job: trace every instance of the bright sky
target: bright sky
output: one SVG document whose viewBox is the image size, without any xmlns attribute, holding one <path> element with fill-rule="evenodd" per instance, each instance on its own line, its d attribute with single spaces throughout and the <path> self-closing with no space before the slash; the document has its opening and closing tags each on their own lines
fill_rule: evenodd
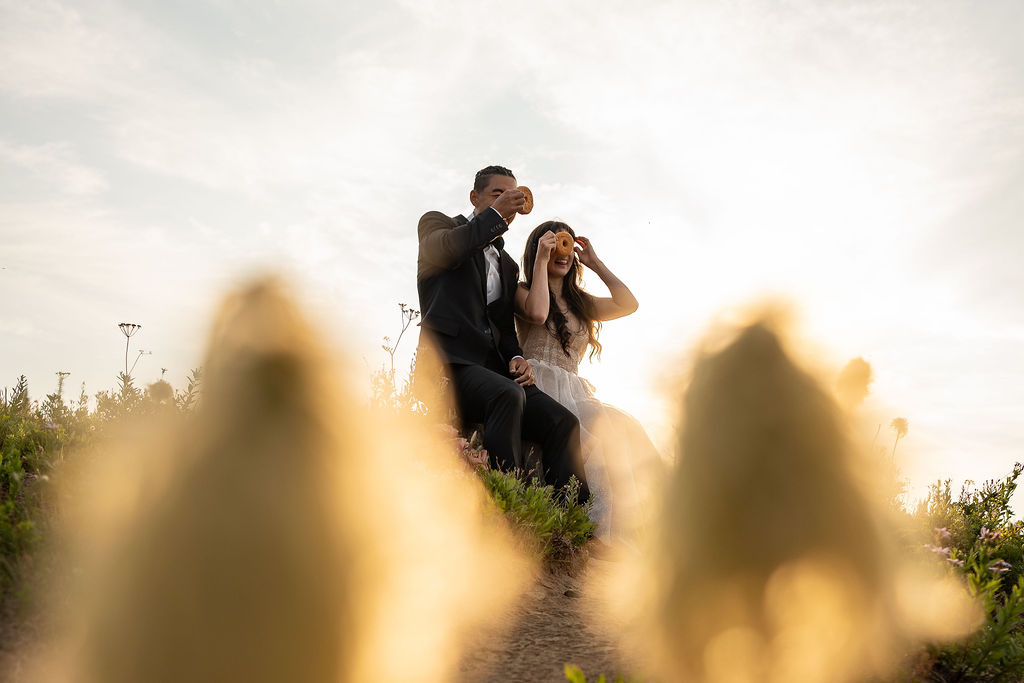
<svg viewBox="0 0 1024 683">
<path fill-rule="evenodd" d="M 125 361 L 119 321 L 142 323 L 131 349 L 147 349 L 134 374 L 147 383 L 164 369 L 176 388 L 200 361 L 207 323 L 217 297 L 242 273 L 267 265 L 293 274 L 326 331 L 369 370 L 386 360 L 379 341 L 399 330 L 398 302 L 415 305 L 416 221 L 426 211 L 465 212 L 474 171 L 493 162 L 508 166 L 536 193 L 536 212 L 513 223 L 506 248 L 518 261 L 525 236 L 538 222 L 558 216 L 592 239 L 597 252 L 639 297 L 640 312 L 605 326 L 602 364 L 582 368 L 605 400 L 637 413 L 664 444 L 673 412 L 655 390 L 721 312 L 773 294 L 792 300 L 806 335 L 836 370 L 854 355 L 871 361 L 877 376 L 867 410 L 885 422 L 902 415 L 911 425 L 896 458 L 919 492 L 931 479 L 1002 477 L 1024 454 L 1024 229 L 1024 5 L 1016 0 L 887 2 L 524 2 L 490 5 L 466 1 L 299 2 L 220 0 L 209 2 L 0 0 L 0 386 L 26 373 L 35 398 L 55 389 L 57 370 L 70 371 L 70 393 L 111 388 Z M 401 343 L 400 366 L 407 365 L 415 337 Z"/>
</svg>

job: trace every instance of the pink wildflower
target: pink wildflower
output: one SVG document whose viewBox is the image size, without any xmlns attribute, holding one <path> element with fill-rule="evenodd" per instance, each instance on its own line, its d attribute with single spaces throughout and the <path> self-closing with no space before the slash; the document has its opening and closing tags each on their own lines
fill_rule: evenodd
<svg viewBox="0 0 1024 683">
<path fill-rule="evenodd" d="M 996 561 L 989 565 L 988 569 L 992 572 L 996 574 L 1001 574 L 1006 572 L 1012 569 L 1012 565 L 1006 561 L 1002 559 Z"/>
<path fill-rule="evenodd" d="M 487 467 L 488 461 L 488 454 L 485 449 L 479 448 L 481 449 L 471 449 L 465 452 L 466 459 L 469 464 L 475 467 Z"/>
</svg>

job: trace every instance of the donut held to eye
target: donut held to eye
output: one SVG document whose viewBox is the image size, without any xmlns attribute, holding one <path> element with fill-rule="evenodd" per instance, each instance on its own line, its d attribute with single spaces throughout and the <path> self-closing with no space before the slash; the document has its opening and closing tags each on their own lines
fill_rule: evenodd
<svg viewBox="0 0 1024 683">
<path fill-rule="evenodd" d="M 532 211 L 534 204 L 534 200 L 532 192 L 527 186 L 519 186 L 517 189 L 524 193 L 525 197 L 525 205 L 517 212 L 524 215 L 528 214 Z"/>
<path fill-rule="evenodd" d="M 574 253 L 574 239 L 570 233 L 563 231 L 555 234 L 556 243 L 551 255 L 551 260 L 569 257 Z"/>
</svg>

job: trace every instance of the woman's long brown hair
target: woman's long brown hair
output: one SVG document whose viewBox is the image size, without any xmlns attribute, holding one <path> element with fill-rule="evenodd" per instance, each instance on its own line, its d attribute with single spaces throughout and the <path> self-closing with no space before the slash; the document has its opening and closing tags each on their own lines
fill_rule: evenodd
<svg viewBox="0 0 1024 683">
<path fill-rule="evenodd" d="M 569 309 L 582 323 L 588 334 L 588 344 L 591 348 L 589 357 L 600 356 L 602 347 L 598 340 L 601 324 L 594 316 L 593 297 L 580 287 L 583 271 L 583 267 L 573 253 L 570 268 L 563 279 L 563 294 Z M 527 239 L 522 264 L 522 270 L 527 288 L 531 288 L 540 237 L 548 231 L 555 233 L 567 232 L 575 238 L 575 232 L 566 224 L 559 221 L 547 221 L 536 227 Z M 554 296 L 549 287 L 549 313 L 545 324 L 559 342 L 564 352 L 569 355 L 569 345 L 571 334 L 567 326 L 567 319 L 556 304 Z"/>
</svg>

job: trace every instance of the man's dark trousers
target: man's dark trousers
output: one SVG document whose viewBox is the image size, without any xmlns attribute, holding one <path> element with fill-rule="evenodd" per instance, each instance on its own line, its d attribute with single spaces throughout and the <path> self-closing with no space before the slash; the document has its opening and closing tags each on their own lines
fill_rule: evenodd
<svg viewBox="0 0 1024 683">
<path fill-rule="evenodd" d="M 585 479 L 572 464 L 580 462 L 579 444 L 580 440 L 579 421 L 570 411 L 533 385 L 522 388 L 509 377 L 497 355 L 487 366 L 473 365 L 450 365 L 454 391 L 464 423 L 484 423 L 483 445 L 497 468 L 507 471 L 524 465 L 521 450 L 521 440 L 523 436 L 537 442 L 544 453 L 551 456 L 568 450 L 564 458 L 549 457 L 544 460 L 545 482 L 559 488 L 569 483 L 570 477 L 575 474 L 581 485 L 580 501 L 590 498 Z"/>
</svg>

